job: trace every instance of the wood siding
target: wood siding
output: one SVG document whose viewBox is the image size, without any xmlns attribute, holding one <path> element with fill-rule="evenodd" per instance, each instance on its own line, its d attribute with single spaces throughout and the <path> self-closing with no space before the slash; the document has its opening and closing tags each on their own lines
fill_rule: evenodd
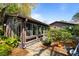
<svg viewBox="0 0 79 59">
<path fill-rule="evenodd" d="M 20 37 L 20 42 L 21 40 L 20 45 L 20 47 L 23 48 L 25 48 L 26 42 L 32 40 L 32 39 L 36 39 L 36 40 L 42 37 L 43 36 L 38 36 L 43 34 L 44 34 L 44 32 L 45 34 L 47 29 L 45 28 L 48 27 L 48 26 L 44 24 L 44 26 L 42 22 L 42 25 L 39 21 L 39 24 L 37 21 L 37 24 L 35 20 L 34 19 L 35 22 L 31 21 L 27 21 L 26 22 L 27 18 L 23 18 L 15 16 L 9 16 L 7 17 L 6 17 L 5 21 L 7 21 L 3 24 L 6 24 L 5 29 L 5 36 L 10 37 L 16 37 L 16 36 Z M 30 38 L 30 39 L 28 38 L 29 36 Z M 37 36 L 36 37 L 36 35 L 37 35 Z M 35 37 L 34 38 L 34 36 L 35 36 Z M 31 37 L 32 37 L 33 38 L 31 38 Z"/>
</svg>

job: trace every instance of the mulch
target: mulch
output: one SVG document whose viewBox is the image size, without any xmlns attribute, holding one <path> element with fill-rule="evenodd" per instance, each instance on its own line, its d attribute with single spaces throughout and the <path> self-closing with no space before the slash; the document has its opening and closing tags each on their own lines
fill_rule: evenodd
<svg viewBox="0 0 79 59">
<path fill-rule="evenodd" d="M 11 56 L 24 56 L 28 54 L 29 52 L 27 50 L 19 48 L 14 48 L 11 53 Z"/>
</svg>

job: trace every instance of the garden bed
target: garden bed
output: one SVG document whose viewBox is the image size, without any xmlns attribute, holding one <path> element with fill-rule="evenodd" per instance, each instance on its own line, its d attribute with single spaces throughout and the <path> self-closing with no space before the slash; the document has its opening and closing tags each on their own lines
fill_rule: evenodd
<svg viewBox="0 0 79 59">
<path fill-rule="evenodd" d="M 29 52 L 27 50 L 19 48 L 14 48 L 11 53 L 11 56 L 24 56 L 28 54 Z"/>
</svg>

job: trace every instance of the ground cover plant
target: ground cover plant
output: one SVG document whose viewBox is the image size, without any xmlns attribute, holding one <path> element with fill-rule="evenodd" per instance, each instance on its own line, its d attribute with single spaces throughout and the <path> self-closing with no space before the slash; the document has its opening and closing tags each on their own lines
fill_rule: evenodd
<svg viewBox="0 0 79 59">
<path fill-rule="evenodd" d="M 10 55 L 11 51 L 11 47 L 4 43 L 2 44 L 0 44 L 0 56 L 6 56 Z"/>
</svg>

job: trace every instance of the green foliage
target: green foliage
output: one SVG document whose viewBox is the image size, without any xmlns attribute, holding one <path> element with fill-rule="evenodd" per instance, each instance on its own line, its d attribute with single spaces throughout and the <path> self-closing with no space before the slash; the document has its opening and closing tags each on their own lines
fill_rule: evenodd
<svg viewBox="0 0 79 59">
<path fill-rule="evenodd" d="M 12 3 L 6 3 L 8 4 L 3 3 L 1 4 L 0 5 L 0 11 L 4 10 L 2 9 L 6 7 L 7 7 L 4 11 L 4 13 L 9 13 L 10 14 L 17 13 L 27 16 L 31 14 L 31 9 L 32 11 L 33 7 L 35 7 L 35 4 L 28 3 L 30 4 L 24 3 L 23 4 L 17 3 L 19 4 L 14 3 L 10 4 Z M 36 3 L 36 5 L 37 5 L 37 4 Z"/>
<path fill-rule="evenodd" d="M 76 13 L 72 18 L 72 20 L 79 20 L 79 13 Z"/>
<path fill-rule="evenodd" d="M 51 42 L 52 40 L 52 34 L 50 29 L 47 34 L 48 42 Z"/>
<path fill-rule="evenodd" d="M 9 38 L 5 36 L 1 36 L 0 38 L 1 40 L 5 40 Z"/>
<path fill-rule="evenodd" d="M 6 56 L 10 55 L 11 51 L 11 48 L 6 44 L 0 44 L 0 56 Z"/>
<path fill-rule="evenodd" d="M 7 44 L 12 47 L 13 47 L 13 48 L 18 46 L 19 42 L 18 40 L 20 39 L 16 38 L 9 37 L 3 36 L 1 36 L 0 40 L 2 40 L 6 43 L 4 44 Z"/>
<path fill-rule="evenodd" d="M 2 26 L 0 26 L 0 39 L 4 39 L 4 32 Z"/>
<path fill-rule="evenodd" d="M 73 32 L 74 26 L 67 26 L 63 29 L 65 29 L 73 35 L 75 34 Z"/>
<path fill-rule="evenodd" d="M 18 13 L 19 11 L 18 5 L 16 4 L 9 4 L 9 6 L 7 8 L 6 12 L 10 14 L 14 13 Z"/>
<path fill-rule="evenodd" d="M 17 38 L 13 38 L 11 37 L 9 38 L 8 38 L 5 40 L 6 44 L 7 44 L 12 47 L 17 47 L 18 46 L 18 42 Z"/>
<path fill-rule="evenodd" d="M 46 37 L 47 37 L 44 41 L 43 39 L 43 44 L 47 46 L 49 46 L 51 44 L 52 40 L 52 34 L 50 29 L 47 33 Z"/>
<path fill-rule="evenodd" d="M 5 43 L 12 47 L 17 47 L 18 45 L 19 38 L 18 37 L 14 38 L 10 37 L 11 38 L 4 36 L 4 32 L 1 28 L 0 30 L 0 40 L 6 41 L 5 42 Z"/>
<path fill-rule="evenodd" d="M 51 43 L 52 42 L 47 39 L 46 38 L 43 42 L 42 40 L 43 45 L 50 46 Z"/>
<path fill-rule="evenodd" d="M 4 32 L 2 28 L 0 28 L 0 36 L 3 36 L 4 34 Z"/>
<path fill-rule="evenodd" d="M 61 32 L 61 38 L 64 42 L 64 40 L 72 39 L 72 34 L 68 32 Z"/>
<path fill-rule="evenodd" d="M 65 29 L 73 35 L 78 36 L 79 36 L 79 25 L 75 25 L 70 27 L 69 26 L 65 28 Z"/>
<path fill-rule="evenodd" d="M 79 36 L 79 25 L 75 25 L 73 29 L 73 31 L 74 35 Z"/>
<path fill-rule="evenodd" d="M 62 40 L 63 41 L 68 39 L 72 39 L 72 34 L 66 30 L 64 29 L 54 29 L 50 32 L 52 32 L 52 38 L 54 41 L 58 41 Z"/>
</svg>

